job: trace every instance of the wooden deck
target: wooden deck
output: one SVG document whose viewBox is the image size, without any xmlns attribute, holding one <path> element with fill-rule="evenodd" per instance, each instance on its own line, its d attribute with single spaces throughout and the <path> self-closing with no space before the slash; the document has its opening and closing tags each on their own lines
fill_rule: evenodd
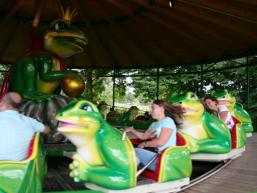
<svg viewBox="0 0 257 193">
<path fill-rule="evenodd" d="M 213 193 L 227 193 L 225 192 L 234 193 L 244 193 L 257 192 L 257 133 L 254 133 L 253 136 L 247 139 L 246 151 L 244 152 L 242 156 L 234 160 L 226 167 L 211 177 L 202 182 L 199 183 L 186 190 L 182 191 L 182 193 L 204 193 L 208 192 Z"/>
</svg>

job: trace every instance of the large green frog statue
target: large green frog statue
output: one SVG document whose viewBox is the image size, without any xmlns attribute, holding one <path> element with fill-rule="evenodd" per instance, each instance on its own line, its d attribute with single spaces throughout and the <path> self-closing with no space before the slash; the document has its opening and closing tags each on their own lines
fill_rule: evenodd
<svg viewBox="0 0 257 193">
<path fill-rule="evenodd" d="M 132 188 L 136 186 L 137 182 L 137 168 L 135 151 L 133 146 L 128 137 L 123 138 L 121 131 L 109 125 L 104 119 L 95 105 L 85 100 L 80 100 L 74 99 L 65 108 L 58 112 L 56 119 L 60 121 L 58 130 L 66 136 L 77 148 L 77 152 L 73 157 L 73 161 L 70 167 L 72 171 L 70 175 L 78 182 L 82 181 L 95 184 L 106 188 L 115 190 Z M 161 156 L 161 166 L 159 171 L 158 182 L 165 182 L 184 178 L 188 178 L 191 174 L 192 166 L 189 152 L 186 146 L 185 146 L 167 148 Z"/>
<path fill-rule="evenodd" d="M 23 96 L 24 100 L 21 110 L 21 112 L 28 116 L 35 118 L 47 125 L 51 128 L 51 132 L 45 139 L 47 143 L 63 141 L 63 136 L 60 135 L 56 135 L 56 130 L 58 123 L 55 118 L 56 112 L 68 104 L 70 98 L 59 94 L 61 84 L 62 85 L 63 90 L 67 89 L 67 80 L 72 80 L 69 88 L 76 86 L 76 82 L 82 81 L 77 72 L 65 70 L 64 63 L 64 58 L 77 54 L 83 51 L 84 47 L 87 43 L 87 39 L 84 33 L 71 24 L 71 18 L 74 12 L 70 13 L 69 8 L 63 16 L 63 19 L 59 19 L 52 22 L 44 34 L 43 39 L 33 30 L 31 35 L 32 39 L 32 49 L 26 52 L 25 56 L 21 58 L 11 67 L 9 75 L 9 81 L 6 77 L 0 93 L 0 96 L 8 91 L 15 91 L 19 93 Z"/>
<path fill-rule="evenodd" d="M 76 72 L 62 69 L 63 62 L 62 58 L 66 58 L 83 51 L 83 47 L 87 44 L 87 39 L 84 33 L 75 27 L 71 25 L 71 21 L 72 13 L 68 9 L 62 19 L 56 20 L 51 23 L 45 33 L 43 38 L 43 42 L 44 50 L 40 47 L 40 43 L 34 43 L 32 47 L 34 47 L 32 51 L 28 53 L 13 65 L 10 73 L 9 82 L 10 90 L 15 91 L 19 93 L 26 98 L 39 101 L 51 98 L 52 94 L 57 89 L 60 84 L 60 81 L 65 77 L 70 77 L 79 78 Z"/>
<path fill-rule="evenodd" d="M 175 94 L 170 97 L 170 102 L 174 104 L 181 105 L 185 110 L 183 120 L 179 120 L 180 123 L 179 128 L 179 132 L 185 139 L 188 143 L 188 146 L 191 152 L 196 153 L 202 152 L 203 153 L 211 153 L 215 154 L 226 153 L 231 150 L 231 137 L 230 132 L 227 126 L 220 120 L 216 117 L 204 111 L 204 108 L 197 96 L 193 92 L 188 92 L 184 94 Z"/>
<path fill-rule="evenodd" d="M 246 135 L 250 135 L 253 131 L 253 128 L 251 118 L 249 114 L 246 110 L 244 110 L 242 105 L 236 103 L 236 101 L 235 97 L 231 96 L 226 89 L 222 90 L 216 90 L 212 92 L 212 95 L 216 97 L 219 102 L 220 103 L 226 105 L 232 115 L 235 119 L 240 122 L 239 124 L 246 134 Z"/>
</svg>

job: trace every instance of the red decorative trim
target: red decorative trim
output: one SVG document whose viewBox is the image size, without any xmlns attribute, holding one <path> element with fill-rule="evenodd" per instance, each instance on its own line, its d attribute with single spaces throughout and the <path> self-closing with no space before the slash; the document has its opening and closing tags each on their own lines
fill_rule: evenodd
<svg viewBox="0 0 257 193">
<path fill-rule="evenodd" d="M 9 72 L 4 75 L 4 79 L 2 83 L 0 94 L 0 98 L 2 98 L 3 95 L 9 91 Z"/>
<path fill-rule="evenodd" d="M 179 146 L 183 146 L 187 143 L 186 142 L 184 138 L 181 134 L 177 132 L 176 135 L 176 145 Z"/>
<path fill-rule="evenodd" d="M 34 145 L 35 137 L 33 137 L 30 142 L 30 143 L 27 155 L 26 159 L 28 159 L 32 154 L 34 147 Z"/>
<path fill-rule="evenodd" d="M 142 141 L 143 143 L 143 141 L 137 138 L 131 138 L 130 141 L 131 141 L 133 145 L 137 145 L 141 143 Z"/>
<path fill-rule="evenodd" d="M 236 126 L 241 123 L 239 120 L 232 116 L 233 122 L 234 120 L 234 125 L 232 129 L 231 131 L 230 129 L 231 137 L 231 145 L 232 149 L 237 148 L 237 133 Z"/>
<path fill-rule="evenodd" d="M 142 172 L 141 176 L 151 179 L 155 181 L 158 181 L 159 173 L 161 165 L 161 162 L 162 156 L 165 150 L 161 152 L 160 152 L 157 158 L 156 165 L 156 170 L 154 171 L 150 171 L 152 170 L 147 169 Z"/>
</svg>

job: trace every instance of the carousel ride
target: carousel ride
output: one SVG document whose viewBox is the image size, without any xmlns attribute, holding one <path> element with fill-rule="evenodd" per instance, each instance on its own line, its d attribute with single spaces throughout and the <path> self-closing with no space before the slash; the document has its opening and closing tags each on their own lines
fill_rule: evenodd
<svg viewBox="0 0 257 193">
<path fill-rule="evenodd" d="M 42 40 L 35 38 L 30 51 L 16 63 L 12 67 L 2 86 L 1 95 L 8 91 L 15 91 L 21 94 L 25 100 L 21 111 L 25 114 L 35 118 L 50 126 L 52 131 L 44 142 L 55 141 L 57 130 L 66 136 L 76 147 L 76 153 L 72 156 L 73 161 L 70 166 L 71 174 L 75 182 L 84 182 L 87 188 L 108 192 L 176 192 L 190 184 L 190 178 L 192 171 L 192 160 L 211 161 L 229 160 L 241 155 L 244 150 L 246 139 L 246 135 L 250 135 L 252 128 L 250 116 L 243 108 L 235 104 L 235 100 L 230 101 L 228 93 L 214 93 L 221 100 L 226 99 L 229 108 L 233 113 L 238 122 L 231 132 L 223 122 L 206 112 L 196 95 L 192 93 L 174 95 L 170 98 L 170 102 L 181 105 L 186 111 L 184 118 L 181 122 L 179 131 L 177 135 L 177 146 L 168 148 L 158 154 L 157 158 L 156 172 L 145 169 L 137 171 L 136 158 L 133 146 L 139 141 L 131 136 L 126 137 L 120 130 L 110 125 L 103 117 L 96 106 L 90 102 L 82 99 L 70 99 L 81 95 L 84 89 L 84 82 L 77 72 L 66 70 L 63 65 L 63 58 L 82 52 L 84 47 L 87 43 L 87 39 L 83 32 L 71 25 L 71 18 L 75 13 L 68 10 L 63 13 L 63 18 L 51 23 Z M 46 174 L 45 153 L 38 133 L 32 141 L 27 160 L 19 161 L 0 161 L 0 193 L 16 193 L 20 192 L 37 193 L 42 192 L 42 183 Z M 134 124 L 131 118 L 134 108 L 119 121 L 125 124 Z M 65 92 L 66 96 L 59 95 L 60 88 Z M 148 121 L 143 123 L 147 125 Z"/>
<path fill-rule="evenodd" d="M 177 133 L 177 145 L 166 149 L 158 154 L 157 159 L 156 171 L 151 171 L 146 168 L 137 171 L 135 154 L 133 147 L 142 141 L 131 135 L 127 136 L 118 129 L 110 125 L 101 115 L 95 105 L 85 100 L 74 100 L 65 108 L 58 113 L 56 117 L 60 122 L 58 130 L 62 133 L 77 147 L 77 152 L 72 156 L 73 161 L 70 167 L 71 171 L 70 175 L 78 182 L 84 182 L 86 187 L 90 189 L 106 192 L 176 192 L 187 186 L 191 183 L 190 178 L 192 171 L 192 160 L 211 162 L 227 162 L 241 155 L 245 151 L 246 134 L 238 121 L 232 131 L 219 119 L 205 111 L 203 105 L 194 93 L 189 92 L 184 94 L 173 95 L 170 100 L 175 104 L 181 105 L 186 111 L 183 120 L 180 121 L 179 130 Z"/>
</svg>

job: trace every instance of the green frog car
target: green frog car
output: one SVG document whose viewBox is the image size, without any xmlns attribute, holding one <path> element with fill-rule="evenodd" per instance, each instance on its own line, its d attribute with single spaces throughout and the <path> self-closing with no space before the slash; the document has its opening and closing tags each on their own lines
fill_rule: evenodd
<svg viewBox="0 0 257 193">
<path fill-rule="evenodd" d="M 108 122 L 113 125 L 126 126 L 130 126 L 134 123 L 133 122 L 137 116 L 138 114 L 139 109 L 135 106 L 131 106 L 128 110 L 129 111 L 124 112 L 122 115 L 115 117 L 111 117 L 107 119 Z"/>
<path fill-rule="evenodd" d="M 81 100 L 73 99 L 66 108 L 58 112 L 56 119 L 60 121 L 58 130 L 66 136 L 77 148 L 77 152 L 73 157 L 73 162 L 70 166 L 71 170 L 71 175 L 76 182 L 82 181 L 109 189 L 118 190 L 122 190 L 132 188 L 137 185 L 137 170 L 136 157 L 133 145 L 127 137 L 123 140 L 121 131 L 109 125 L 104 119 L 95 105 L 85 100 Z M 160 173 L 157 182 L 164 182 L 178 179 L 187 178 L 190 176 L 192 168 L 191 161 L 188 149 L 185 147 L 171 147 L 164 152 L 160 163 L 161 163 Z"/>
<path fill-rule="evenodd" d="M 170 103 L 181 105 L 185 110 L 183 120 L 180 120 L 181 124 L 179 126 L 179 133 L 185 138 L 188 143 L 188 147 L 192 153 L 205 153 L 220 154 L 229 152 L 231 149 L 231 136 L 228 127 L 221 121 L 216 117 L 204 111 L 204 108 L 197 96 L 193 92 L 189 92 L 184 94 L 174 94 L 170 99 Z"/>
<path fill-rule="evenodd" d="M 250 136 L 253 131 L 253 128 L 251 118 L 249 114 L 246 110 L 243 109 L 242 105 L 236 103 L 236 101 L 235 97 L 231 96 L 226 89 L 224 90 L 219 90 L 212 92 L 212 95 L 216 97 L 219 102 L 225 104 L 228 108 L 234 119 L 235 118 L 239 124 L 238 126 L 243 129 L 245 133 Z"/>
<path fill-rule="evenodd" d="M 32 142 L 31 146 L 28 152 L 28 159 L 21 161 L 0 161 L 0 193 L 40 193 L 42 192 L 42 183 L 43 179 L 46 174 L 45 154 L 41 146 L 39 140 L 40 138 L 38 133 Z"/>
<path fill-rule="evenodd" d="M 106 119 L 108 123 L 112 124 L 110 125 L 123 126 L 133 126 L 135 129 L 146 130 L 154 120 L 152 119 L 146 121 L 144 120 L 139 120 L 137 119 L 139 111 L 139 109 L 135 106 L 131 106 L 128 111 L 124 112 L 121 116 L 113 117 L 109 117 Z"/>
</svg>

